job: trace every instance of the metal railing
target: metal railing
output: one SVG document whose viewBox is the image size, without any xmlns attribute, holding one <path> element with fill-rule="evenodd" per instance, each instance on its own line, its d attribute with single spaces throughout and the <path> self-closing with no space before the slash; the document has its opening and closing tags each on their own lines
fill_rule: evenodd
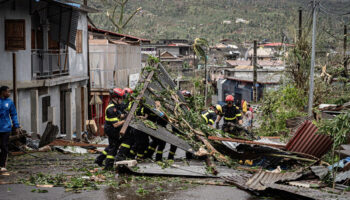
<svg viewBox="0 0 350 200">
<path fill-rule="evenodd" d="M 51 50 L 47 51 L 41 50 L 32 50 L 31 59 L 32 73 L 32 77 L 35 79 L 43 79 L 69 75 L 69 53 L 64 50 Z"/>
</svg>

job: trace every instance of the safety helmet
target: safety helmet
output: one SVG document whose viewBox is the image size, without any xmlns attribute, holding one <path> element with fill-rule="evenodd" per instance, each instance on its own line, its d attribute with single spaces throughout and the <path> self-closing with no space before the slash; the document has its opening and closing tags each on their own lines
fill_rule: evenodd
<svg viewBox="0 0 350 200">
<path fill-rule="evenodd" d="M 218 104 L 216 104 L 215 107 L 218 112 L 219 110 L 219 113 L 222 113 L 222 106 Z"/>
<path fill-rule="evenodd" d="M 234 101 L 234 97 L 232 95 L 228 95 L 227 97 L 226 95 L 225 101 L 228 102 L 233 102 Z"/>
<path fill-rule="evenodd" d="M 124 92 L 128 94 L 133 94 L 133 90 L 130 88 L 124 88 Z"/>
<path fill-rule="evenodd" d="M 112 90 L 110 90 L 110 96 L 113 98 L 117 97 L 118 98 L 123 98 L 125 94 L 125 91 L 123 89 L 119 88 L 115 88 Z"/>
<path fill-rule="evenodd" d="M 187 97 L 191 96 L 191 92 L 190 92 L 187 90 L 182 90 L 181 92 L 183 96 Z"/>
</svg>

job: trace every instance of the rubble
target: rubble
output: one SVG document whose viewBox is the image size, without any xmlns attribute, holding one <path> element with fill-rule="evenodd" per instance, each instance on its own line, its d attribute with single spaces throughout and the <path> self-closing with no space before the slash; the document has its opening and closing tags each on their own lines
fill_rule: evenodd
<svg viewBox="0 0 350 200">
<path fill-rule="evenodd" d="M 249 189 L 256 190 L 261 191 L 259 190 L 264 190 L 270 185 L 277 182 L 283 182 L 288 181 L 295 180 L 301 177 L 303 173 L 299 172 L 289 172 L 281 173 L 267 172 L 262 170 L 258 173 L 255 173 L 245 184 Z"/>
<path fill-rule="evenodd" d="M 45 130 L 40 140 L 39 147 L 39 148 L 51 143 L 51 142 L 55 140 L 58 134 L 59 130 L 58 131 L 58 126 L 53 125 L 52 122 L 48 122 Z"/>
</svg>

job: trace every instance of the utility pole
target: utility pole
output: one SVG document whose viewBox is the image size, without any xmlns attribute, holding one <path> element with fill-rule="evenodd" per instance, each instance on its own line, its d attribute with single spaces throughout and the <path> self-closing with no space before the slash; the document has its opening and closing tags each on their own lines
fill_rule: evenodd
<svg viewBox="0 0 350 200">
<path fill-rule="evenodd" d="M 308 116 L 310 117 L 312 116 L 313 100 L 314 82 L 314 74 L 315 56 L 315 48 L 316 30 L 316 4 L 315 0 L 313 0 L 313 18 L 312 43 L 311 61 L 310 78 L 309 94 L 308 111 Z"/>
<path fill-rule="evenodd" d="M 253 57 L 253 101 L 257 102 L 258 98 L 257 97 L 257 42 L 258 41 L 254 40 L 254 44 Z"/>
<path fill-rule="evenodd" d="M 299 29 L 298 32 L 299 30 L 298 34 L 299 32 L 298 37 L 299 41 L 300 40 L 302 36 L 302 8 L 300 7 L 298 11 L 299 11 Z"/>
<path fill-rule="evenodd" d="M 208 94 L 208 88 L 207 84 L 208 86 L 207 80 L 208 82 L 207 67 L 207 55 L 205 55 L 205 107 L 207 107 L 207 100 L 208 96 L 207 98 Z"/>
<path fill-rule="evenodd" d="M 347 62 L 347 57 L 346 53 L 347 49 L 347 25 L 344 25 L 344 41 L 343 48 L 344 50 L 343 54 L 344 58 L 344 73 L 345 77 L 348 77 Z"/>
</svg>

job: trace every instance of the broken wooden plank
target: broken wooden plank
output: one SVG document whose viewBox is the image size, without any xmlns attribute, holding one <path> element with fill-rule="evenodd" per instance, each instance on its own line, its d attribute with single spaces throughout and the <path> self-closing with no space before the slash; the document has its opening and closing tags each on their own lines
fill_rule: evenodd
<svg viewBox="0 0 350 200">
<path fill-rule="evenodd" d="M 48 145 L 51 146 L 71 146 L 88 147 L 106 147 L 109 145 L 105 144 L 92 144 L 77 142 L 68 141 L 66 140 L 57 139 L 55 140 Z"/>
<path fill-rule="evenodd" d="M 277 148 L 282 149 L 282 150 L 286 148 L 285 145 L 272 144 L 268 143 L 264 143 L 252 141 L 240 139 L 226 138 L 217 137 L 213 136 L 209 136 L 208 138 L 209 140 L 222 141 L 237 142 L 235 143 L 250 144 L 261 145 L 273 147 Z"/>
<path fill-rule="evenodd" d="M 148 75 L 146 80 L 145 80 L 143 89 L 141 91 L 135 100 L 131 109 L 121 129 L 120 134 L 123 135 L 124 135 L 130 123 L 134 116 L 134 114 L 140 102 L 140 101 L 144 94 L 154 74 L 154 70 L 152 70 Z"/>
</svg>

